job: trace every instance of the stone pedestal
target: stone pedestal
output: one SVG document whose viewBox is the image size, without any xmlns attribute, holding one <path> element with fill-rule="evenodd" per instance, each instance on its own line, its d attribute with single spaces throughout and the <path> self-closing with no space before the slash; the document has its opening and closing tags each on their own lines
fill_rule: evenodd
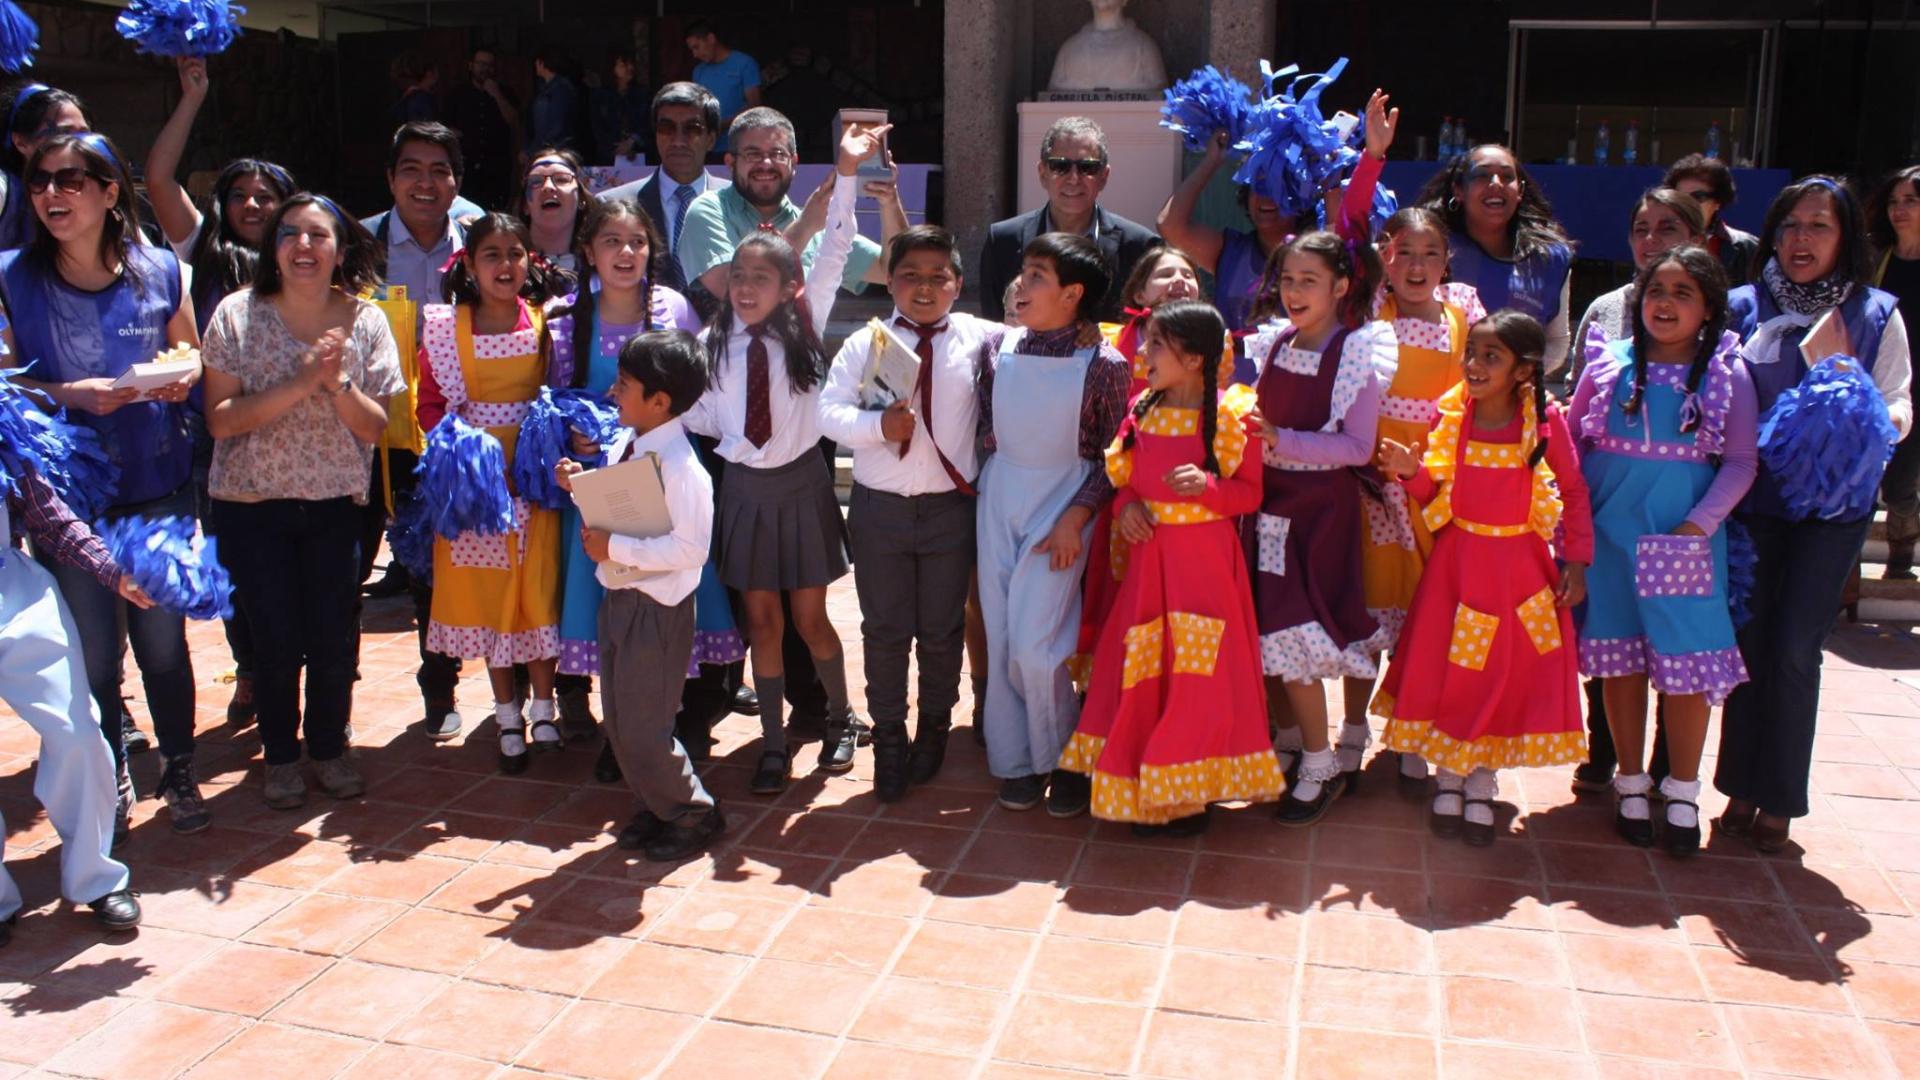
<svg viewBox="0 0 1920 1080">
<path fill-rule="evenodd" d="M 1018 142 L 1014 158 L 1018 186 L 1016 199 L 1009 215 L 1040 207 L 1046 200 L 1037 175 L 1041 139 L 1051 123 L 1064 116 L 1086 116 L 1105 130 L 1113 170 L 1099 201 L 1104 208 L 1152 229 L 1159 210 L 1182 178 L 1182 152 L 1178 136 L 1159 125 L 1161 102 L 1157 100 L 1126 101 L 1037 101 L 1018 104 Z"/>
</svg>

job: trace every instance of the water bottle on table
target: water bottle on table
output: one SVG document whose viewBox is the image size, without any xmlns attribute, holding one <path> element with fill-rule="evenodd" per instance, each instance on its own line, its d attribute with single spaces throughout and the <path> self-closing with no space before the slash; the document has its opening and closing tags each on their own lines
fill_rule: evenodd
<svg viewBox="0 0 1920 1080">
<path fill-rule="evenodd" d="M 1594 138 L 1593 161 L 1595 166 L 1607 166 L 1610 149 L 1610 128 L 1607 120 L 1602 119 L 1597 127 Z"/>
</svg>

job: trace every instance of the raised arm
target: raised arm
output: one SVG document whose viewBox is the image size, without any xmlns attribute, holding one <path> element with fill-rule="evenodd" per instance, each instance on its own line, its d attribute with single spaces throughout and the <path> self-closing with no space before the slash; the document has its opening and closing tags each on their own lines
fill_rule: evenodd
<svg viewBox="0 0 1920 1080">
<path fill-rule="evenodd" d="M 148 194 L 157 220 L 171 243 L 184 244 L 201 225 L 203 218 L 176 177 L 191 129 L 209 91 L 205 59 L 181 56 L 177 62 L 182 91 L 180 100 L 152 146 L 145 166 Z"/>
<path fill-rule="evenodd" d="M 805 289 L 809 313 L 815 333 L 824 337 L 829 319 L 858 230 L 854 215 L 857 181 L 851 171 L 836 171 L 822 238 L 811 265 L 806 272 Z"/>
<path fill-rule="evenodd" d="M 1217 273 L 1219 259 L 1225 242 L 1222 229 L 1194 222 L 1193 215 L 1202 194 L 1225 163 L 1228 133 L 1223 130 L 1214 134 L 1200 163 L 1182 181 L 1169 198 L 1156 219 L 1157 230 L 1168 243 L 1189 253 L 1210 273 Z"/>
</svg>

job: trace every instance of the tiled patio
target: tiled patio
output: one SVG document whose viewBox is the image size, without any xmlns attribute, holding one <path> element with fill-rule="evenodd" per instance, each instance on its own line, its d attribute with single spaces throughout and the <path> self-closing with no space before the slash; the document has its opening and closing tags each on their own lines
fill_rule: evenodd
<svg viewBox="0 0 1920 1080">
<path fill-rule="evenodd" d="M 9 861 L 30 907 L 0 959 L 0 1076 L 473 1077 L 1044 1077 L 1103 1073 L 1220 1080 L 1285 1077 L 1875 1077 L 1920 1073 L 1920 645 L 1912 629 L 1844 628 L 1829 654 L 1812 817 L 1796 823 L 1793 857 L 1763 858 L 1724 842 L 1684 864 L 1615 842 L 1606 805 L 1572 798 L 1563 769 L 1506 776 L 1501 840 L 1484 852 L 1428 836 L 1420 807 L 1397 798 L 1385 759 L 1318 829 L 1286 831 L 1259 808 L 1222 812 L 1201 840 L 1142 843 L 1115 826 L 998 810 L 977 748 L 962 730 L 938 784 L 884 809 L 870 796 L 868 753 L 850 778 L 807 777 L 772 804 L 745 794 L 755 721 L 730 718 L 709 778 L 729 807 L 728 843 L 711 857 L 663 870 L 614 849 L 609 828 L 630 814 L 627 794 L 591 781 L 592 747 L 540 759 L 523 779 L 497 775 L 490 726 L 442 747 L 407 729 L 419 715 L 401 606 L 373 606 L 354 727 L 369 796 L 280 814 L 261 805 L 254 734 L 224 727 L 226 653 L 216 625 L 194 626 L 204 730 L 200 761 L 217 824 L 197 837 L 175 838 L 146 801 L 125 850 L 148 913 L 142 931 L 110 940 L 56 899 L 56 841 L 30 794 L 35 740 L 11 715 L 0 721 L 0 806 L 7 813 Z M 844 636 L 858 634 L 850 587 L 833 601 Z M 471 725 L 487 696 L 477 675 L 462 689 Z M 157 768 L 152 754 L 136 759 L 143 785 Z"/>
</svg>

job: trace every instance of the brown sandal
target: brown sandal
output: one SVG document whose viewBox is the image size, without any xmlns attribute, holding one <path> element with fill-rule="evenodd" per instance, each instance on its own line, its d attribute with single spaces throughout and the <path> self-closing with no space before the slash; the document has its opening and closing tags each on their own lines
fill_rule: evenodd
<svg viewBox="0 0 1920 1080">
<path fill-rule="evenodd" d="M 1756 817 L 1749 834 L 1754 847 L 1763 854 L 1774 854 L 1782 850 L 1789 841 L 1790 825 L 1772 826 L 1760 822 Z"/>
<path fill-rule="evenodd" d="M 1759 811 L 1757 806 L 1747 805 L 1743 806 L 1738 800 L 1731 801 L 1723 814 L 1713 820 L 1715 833 L 1735 837 L 1746 837 L 1752 832 Z"/>
</svg>

